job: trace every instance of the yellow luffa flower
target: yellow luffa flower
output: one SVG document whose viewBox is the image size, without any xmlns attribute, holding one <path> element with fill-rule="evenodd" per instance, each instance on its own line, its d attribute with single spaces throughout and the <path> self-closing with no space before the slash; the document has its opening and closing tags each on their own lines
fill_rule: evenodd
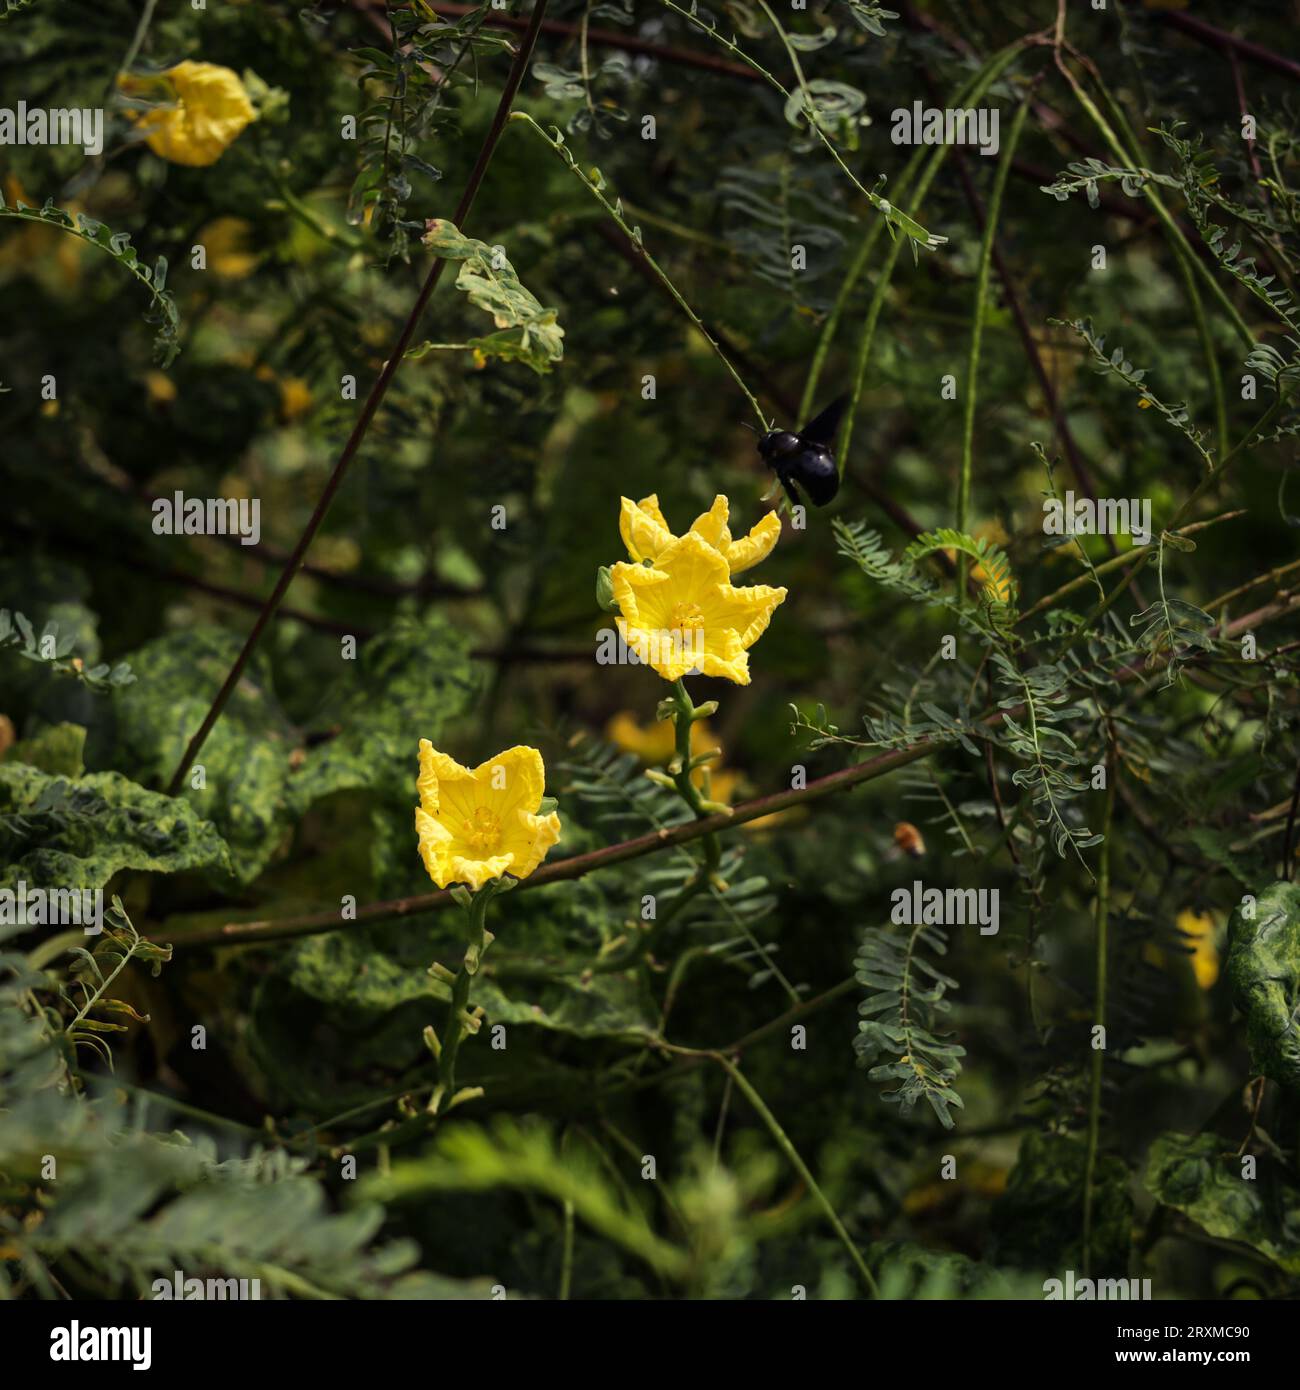
<svg viewBox="0 0 1300 1390">
<path fill-rule="evenodd" d="M 1189 939 L 1192 948 L 1191 963 L 1198 985 L 1203 989 L 1210 989 L 1218 979 L 1220 967 L 1219 956 L 1215 940 L 1215 919 L 1210 913 L 1196 913 L 1190 909 L 1184 909 L 1176 915 L 1176 926 L 1179 932 Z"/>
<path fill-rule="evenodd" d="M 532 875 L 561 834 L 558 814 L 538 815 L 545 788 L 544 760 L 536 749 L 518 745 L 469 770 L 434 748 L 428 739 L 421 739 L 419 747 L 420 770 L 417 785 L 421 803 L 414 813 L 420 855 L 431 878 L 441 888 L 460 883 L 476 890 L 507 873 L 519 879 Z"/>
<path fill-rule="evenodd" d="M 699 535 L 722 554 L 732 576 L 752 567 L 769 555 L 779 538 L 781 523 L 776 512 L 768 512 L 743 539 L 733 540 L 728 528 L 729 502 L 725 496 L 717 495 L 710 510 L 700 515 L 692 524 L 689 532 Z M 654 561 L 678 539 L 670 530 L 659 507 L 657 495 L 653 494 L 636 503 L 625 497 L 621 499 L 620 533 L 633 561 Z"/>
<path fill-rule="evenodd" d="M 786 589 L 760 585 L 737 587 L 730 584 L 727 560 L 702 534 L 692 530 L 659 553 L 652 567 L 623 562 L 611 567 L 612 593 L 620 611 L 616 624 L 625 645 L 666 680 L 676 680 L 695 670 L 742 684 L 749 684 L 748 650 L 766 629 L 773 612 L 786 596 Z"/>
<path fill-rule="evenodd" d="M 145 132 L 150 150 L 169 161 L 197 168 L 214 164 L 257 115 L 239 76 L 231 69 L 213 64 L 186 60 L 153 77 L 122 75 L 118 83 L 128 94 L 151 95 L 160 83 L 170 104 L 150 110 L 130 113 L 138 128 Z"/>
<path fill-rule="evenodd" d="M 207 268 L 220 277 L 228 279 L 242 279 L 249 275 L 257 265 L 258 255 L 252 248 L 252 224 L 245 219 L 232 216 L 223 216 L 214 219 L 199 231 L 197 240 L 205 249 Z"/>
</svg>

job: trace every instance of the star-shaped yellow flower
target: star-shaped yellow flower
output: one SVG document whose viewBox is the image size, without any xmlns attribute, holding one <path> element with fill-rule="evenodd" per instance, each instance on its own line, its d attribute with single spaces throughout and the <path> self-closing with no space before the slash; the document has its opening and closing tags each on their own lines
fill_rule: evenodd
<svg viewBox="0 0 1300 1390">
<path fill-rule="evenodd" d="M 700 515 L 692 524 L 690 532 L 701 536 L 723 556 L 732 576 L 756 565 L 772 551 L 780 534 L 781 522 L 776 512 L 768 512 L 743 539 L 733 540 L 728 528 L 729 502 L 725 496 L 717 495 L 710 510 Z M 656 561 L 677 539 L 670 530 L 659 507 L 657 495 L 653 494 L 636 503 L 623 496 L 621 500 L 620 532 L 633 561 Z"/>
<path fill-rule="evenodd" d="M 726 558 L 703 536 L 694 529 L 659 553 L 652 567 L 624 562 L 611 567 L 612 593 L 622 615 L 616 620 L 622 640 L 645 663 L 670 682 L 696 670 L 707 676 L 720 676 L 742 685 L 749 683 L 748 650 L 763 633 L 775 609 L 786 597 L 786 589 L 767 586 L 731 586 Z"/>
<path fill-rule="evenodd" d="M 233 70 L 219 65 L 186 60 L 155 76 L 120 75 L 117 83 L 126 93 L 151 97 L 158 93 L 170 104 L 153 109 L 129 113 L 139 129 L 146 132 L 146 143 L 158 156 L 183 165 L 199 167 L 213 165 L 257 115 L 241 80 Z"/>
<path fill-rule="evenodd" d="M 414 812 L 420 855 L 431 878 L 441 889 L 461 882 L 476 891 L 489 881 L 507 873 L 521 880 L 534 872 L 561 834 L 558 814 L 538 815 L 545 788 L 544 763 L 538 750 L 518 745 L 469 770 L 421 738 L 419 748 L 420 771 L 417 784 L 421 804 Z"/>
</svg>

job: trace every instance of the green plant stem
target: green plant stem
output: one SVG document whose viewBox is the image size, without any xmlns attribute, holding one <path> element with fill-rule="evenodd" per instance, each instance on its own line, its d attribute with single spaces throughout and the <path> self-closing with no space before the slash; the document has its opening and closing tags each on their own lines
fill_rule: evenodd
<svg viewBox="0 0 1300 1390">
<path fill-rule="evenodd" d="M 477 974 L 492 938 L 486 927 L 486 910 L 501 880 L 496 880 L 474 894 L 467 910 L 467 951 L 453 982 L 447 1023 L 438 1053 L 438 1083 L 428 1104 L 430 1114 L 439 1114 L 445 1100 L 449 1109 L 458 1102 L 455 1083 L 456 1062 L 462 1040 L 477 1028 L 469 1013 L 469 997 L 473 977 Z"/>
<path fill-rule="evenodd" d="M 533 131 L 565 164 L 596 200 L 614 223 L 622 230 L 632 246 L 706 342 L 748 401 L 762 431 L 767 432 L 770 424 L 756 397 L 699 317 L 662 268 L 644 247 L 638 228 L 629 226 L 621 213 L 621 199 L 618 206 L 611 204 L 602 191 L 603 182 L 597 183 L 579 165 L 575 157 L 557 131 L 553 138 L 527 112 L 513 111 L 509 119 Z"/>
<path fill-rule="evenodd" d="M 1279 395 L 1259 419 L 1215 468 L 1204 476 L 1163 530 L 1170 532 L 1176 531 L 1202 496 L 1224 476 L 1236 458 L 1256 436 L 1263 434 L 1283 408 L 1283 398 Z M 1107 597 L 1098 603 L 1060 650 L 1057 659 L 1069 652 L 1092 629 L 1132 583 L 1156 549 L 1149 543 L 1124 576 Z"/>
<path fill-rule="evenodd" d="M 1135 547 L 1091 567 L 1089 571 L 1076 576 L 1048 594 L 1020 613 L 1016 624 L 1022 624 L 1028 619 L 1053 606 L 1070 593 L 1093 582 L 1094 577 L 1135 562 L 1144 553 L 1142 547 Z M 1182 526 L 1174 534 L 1189 536 L 1225 521 L 1246 515 L 1245 509 L 1235 509 L 1202 521 Z"/>
<path fill-rule="evenodd" d="M 883 215 L 891 228 L 902 232 L 913 241 L 929 249 L 942 244 L 948 239 L 930 234 L 925 228 L 875 192 L 864 187 L 848 167 L 834 144 L 822 129 L 812 95 L 804 81 L 797 55 L 778 19 L 764 0 L 759 0 L 759 5 L 772 23 L 794 67 L 804 101 L 809 130 L 829 152 L 836 163 L 857 190 Z M 706 23 L 696 14 L 679 6 L 672 0 L 660 0 L 665 6 L 720 44 L 758 74 L 789 103 L 792 94 L 776 77 L 737 45 Z"/>
<path fill-rule="evenodd" d="M 840 430 L 836 453 L 842 473 L 847 466 L 855 421 L 864 386 L 876 329 L 902 243 L 895 238 L 878 273 L 858 344 L 855 358 L 850 399 Z M 1031 41 L 1029 37 L 1022 37 L 996 54 L 965 92 L 963 104 L 969 106 L 978 103 L 994 83 Z M 941 145 L 934 148 L 909 199 L 909 206 L 918 213 L 932 183 L 947 156 L 949 146 Z"/>
<path fill-rule="evenodd" d="M 1166 233 L 1182 276 L 1205 360 L 1213 397 L 1219 448 L 1224 449 L 1227 443 L 1226 400 L 1209 327 L 1196 283 L 1197 260 L 1186 238 L 1150 182 L 1145 182 L 1142 190 Z M 1062 61 L 1060 66 L 1081 105 L 1116 158 L 1126 167 L 1138 167 L 1137 155 L 1128 151 L 1101 111 L 1088 95 L 1066 65 Z M 1253 337 L 1220 286 L 1211 279 L 1215 295 L 1248 346 L 1253 344 Z M 1106 92 L 1106 101 L 1122 123 L 1122 116 Z M 1094 76 L 1102 91 L 1100 78 Z"/>
<path fill-rule="evenodd" d="M 1113 756 L 1108 759 L 1106 788 L 1101 833 L 1103 837 L 1099 849 L 1095 906 L 1095 992 L 1093 1022 L 1094 1029 L 1105 1030 L 1108 968 L 1108 926 L 1112 824 L 1117 770 Z M 1092 1054 L 1087 1143 L 1083 1200 L 1082 1260 L 1084 1277 L 1090 1277 L 1091 1271 L 1095 1176 L 1099 1145 L 1102 1099 L 1104 1047 L 1098 1047 L 1094 1037 Z"/>
<path fill-rule="evenodd" d="M 661 1043 L 670 1052 L 705 1057 L 721 1066 L 768 1129 L 778 1147 L 804 1183 L 826 1217 L 828 1222 L 849 1255 L 872 1296 L 880 1298 L 879 1288 L 868 1266 L 837 1213 L 779 1122 L 758 1092 L 735 1063 L 721 1052 L 697 1050 Z"/>
<path fill-rule="evenodd" d="M 1002 148 L 986 215 L 976 282 L 971 335 L 965 389 L 961 464 L 957 490 L 955 527 L 959 532 L 968 533 L 974 447 L 974 433 L 978 388 L 978 376 L 984 320 L 987 306 L 992 259 L 1003 197 L 1011 165 L 1031 101 L 1031 93 L 1027 93 L 1016 110 L 1008 137 Z M 957 596 L 960 603 L 966 603 L 970 558 L 963 551 L 957 554 Z"/>
</svg>

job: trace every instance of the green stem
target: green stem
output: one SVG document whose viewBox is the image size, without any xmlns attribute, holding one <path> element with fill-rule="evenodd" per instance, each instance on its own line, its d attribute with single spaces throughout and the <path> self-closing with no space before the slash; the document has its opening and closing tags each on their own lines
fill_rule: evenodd
<svg viewBox="0 0 1300 1390">
<path fill-rule="evenodd" d="M 1105 1030 L 1108 963 L 1108 926 L 1111 834 L 1117 770 L 1111 757 L 1107 771 L 1107 782 L 1101 831 L 1103 838 L 1099 851 L 1095 920 L 1096 954 L 1094 1029 Z M 1099 1145 L 1101 1114 L 1104 1048 L 1097 1046 L 1094 1038 L 1091 1062 L 1091 1077 L 1083 1204 L 1082 1260 L 1084 1277 L 1090 1277 L 1092 1251 L 1094 1183 Z"/>
<path fill-rule="evenodd" d="M 1214 399 L 1216 427 L 1220 450 L 1227 446 L 1226 398 L 1214 351 L 1213 342 L 1196 283 L 1197 260 L 1181 230 L 1150 182 L 1146 182 L 1142 190 L 1165 231 L 1179 266 L 1196 326 Z M 1117 159 L 1126 167 L 1139 167 L 1136 152 L 1130 153 L 1096 105 L 1062 61 L 1061 66 L 1078 100 Z M 1253 337 L 1220 286 L 1211 278 L 1210 283 L 1216 297 L 1248 345 L 1253 345 Z M 1109 106 L 1119 122 L 1124 125 L 1123 115 L 1102 87 Z"/>
<path fill-rule="evenodd" d="M 693 309 L 677 289 L 669 277 L 644 247 L 639 230 L 628 225 L 621 212 L 621 199 L 617 206 L 609 202 L 602 192 L 603 178 L 599 184 L 583 170 L 562 138 L 552 138 L 528 113 L 513 111 L 509 118 L 511 122 L 519 122 L 536 133 L 579 179 L 608 215 L 629 239 L 630 244 L 656 276 L 688 319 L 706 341 L 720 362 L 747 399 L 764 433 L 770 425 L 755 396 Z"/>
<path fill-rule="evenodd" d="M 842 473 L 847 465 L 854 424 L 862 393 L 876 329 L 902 243 L 895 238 L 878 274 L 857 349 L 850 402 L 844 416 L 836 451 Z M 965 93 L 964 106 L 975 105 L 1027 45 L 1030 40 L 1021 38 L 994 56 Z M 946 158 L 949 146 L 939 145 L 933 150 L 909 201 L 914 212 L 918 213 L 929 188 Z"/>
<path fill-rule="evenodd" d="M 478 1030 L 468 1011 L 470 990 L 473 978 L 481 967 L 483 957 L 493 938 L 486 928 L 486 914 L 488 903 L 498 890 L 503 880 L 495 880 L 473 895 L 467 909 L 467 949 L 461 965 L 453 981 L 448 1019 L 443 1038 L 437 1047 L 438 1065 L 438 1082 L 428 1104 L 428 1113 L 439 1114 L 446 1100 L 448 1109 L 460 1099 L 470 1099 L 469 1095 L 458 1096 L 455 1085 L 455 1066 L 461 1043 L 467 1034 Z"/>
<path fill-rule="evenodd" d="M 1201 497 L 1222 478 L 1236 458 L 1257 436 L 1263 433 L 1284 407 L 1280 394 L 1218 466 L 1204 476 L 1163 530 L 1168 532 L 1176 531 Z M 1154 552 L 1154 547 L 1148 544 L 1126 574 L 1106 598 L 1098 603 L 1063 646 L 1057 656 L 1058 660 L 1071 650 L 1110 608 L 1134 581 Z"/>
<path fill-rule="evenodd" d="M 797 53 L 776 16 L 764 0 L 757 1 L 773 25 L 794 67 L 804 102 L 809 130 L 829 152 L 841 170 L 855 187 L 884 217 L 891 230 L 896 229 L 926 249 L 931 249 L 944 243 L 948 238 L 935 236 L 888 201 L 862 185 L 846 164 L 835 145 L 822 129 L 813 97 L 804 80 Z M 792 94 L 775 76 L 732 41 L 727 39 L 693 12 L 685 9 L 670 0 L 660 0 L 665 6 L 720 44 L 761 77 L 789 103 Z"/>
<path fill-rule="evenodd" d="M 968 532 L 979 365 L 992 259 L 1001 207 L 1008 176 L 1030 103 L 1030 95 L 1026 94 L 1015 113 L 1008 138 L 1002 149 L 986 216 L 977 277 L 965 393 L 961 463 L 956 504 L 956 529 L 963 533 Z M 957 595 L 960 603 L 966 602 L 970 557 L 959 551 L 957 558 Z"/>
<path fill-rule="evenodd" d="M 802 1180 L 826 1217 L 828 1222 L 849 1255 L 873 1297 L 880 1298 L 880 1290 L 868 1266 L 837 1213 L 782 1127 L 761 1096 L 734 1062 L 720 1053 L 714 1053 L 714 1057 L 745 1097 L 771 1134 L 778 1147 Z"/>
</svg>

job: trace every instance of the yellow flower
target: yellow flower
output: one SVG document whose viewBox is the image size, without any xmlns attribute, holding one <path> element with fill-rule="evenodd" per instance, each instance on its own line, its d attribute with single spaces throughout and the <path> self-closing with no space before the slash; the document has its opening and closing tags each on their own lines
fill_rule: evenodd
<svg viewBox="0 0 1300 1390">
<path fill-rule="evenodd" d="M 545 779 L 543 760 L 538 750 L 517 745 L 471 770 L 465 768 L 421 738 L 419 748 L 420 770 L 417 785 L 421 804 L 414 812 L 420 855 L 432 880 L 442 889 L 460 882 L 477 891 L 488 881 L 508 873 L 519 880 L 532 874 L 561 834 L 558 814 L 537 815 L 544 797 Z"/>
<path fill-rule="evenodd" d="M 1220 966 L 1218 953 L 1215 941 L 1215 920 L 1209 913 L 1198 914 L 1186 908 L 1177 914 L 1176 925 L 1179 932 L 1189 938 L 1192 948 L 1191 963 L 1197 982 L 1201 989 L 1210 989 L 1218 978 Z"/>
<path fill-rule="evenodd" d="M 767 628 L 771 615 L 786 596 L 786 589 L 767 586 L 732 587 L 725 558 L 703 536 L 693 531 L 676 540 L 658 556 L 653 567 L 623 562 L 611 567 L 613 595 L 621 613 L 616 624 L 625 645 L 666 680 L 676 680 L 693 671 L 725 678 L 742 685 L 749 683 L 748 650 Z"/>
<path fill-rule="evenodd" d="M 141 131 L 145 132 L 150 150 L 169 161 L 198 168 L 215 163 L 256 115 L 242 82 L 234 70 L 214 64 L 186 60 L 153 77 L 122 75 L 118 84 L 129 94 L 152 94 L 160 84 L 170 104 L 153 109 L 129 113 Z"/>
<path fill-rule="evenodd" d="M 257 264 L 258 256 L 251 248 L 252 226 L 246 219 L 230 216 L 222 216 L 213 220 L 200 230 L 197 240 L 205 249 L 206 267 L 220 277 L 228 279 L 241 279 L 250 274 Z"/>
<path fill-rule="evenodd" d="M 162 405 L 175 401 L 178 393 L 175 383 L 162 371 L 152 369 L 143 374 L 147 394 L 151 403 Z"/>
<path fill-rule="evenodd" d="M 293 422 L 311 410 L 312 406 L 312 397 L 310 388 L 303 379 L 295 377 L 282 379 L 279 383 L 281 395 L 281 411 L 286 421 Z"/>
<path fill-rule="evenodd" d="M 780 534 L 781 524 L 776 512 L 769 512 L 752 528 L 747 537 L 733 541 L 728 527 L 729 505 L 726 496 L 718 495 L 709 511 L 701 514 L 693 523 L 689 531 L 701 536 L 722 555 L 732 576 L 756 565 L 772 551 Z M 677 540 L 670 530 L 660 510 L 657 495 L 653 494 L 635 503 L 625 497 L 621 499 L 620 532 L 633 561 L 649 560 L 653 562 Z"/>
</svg>

